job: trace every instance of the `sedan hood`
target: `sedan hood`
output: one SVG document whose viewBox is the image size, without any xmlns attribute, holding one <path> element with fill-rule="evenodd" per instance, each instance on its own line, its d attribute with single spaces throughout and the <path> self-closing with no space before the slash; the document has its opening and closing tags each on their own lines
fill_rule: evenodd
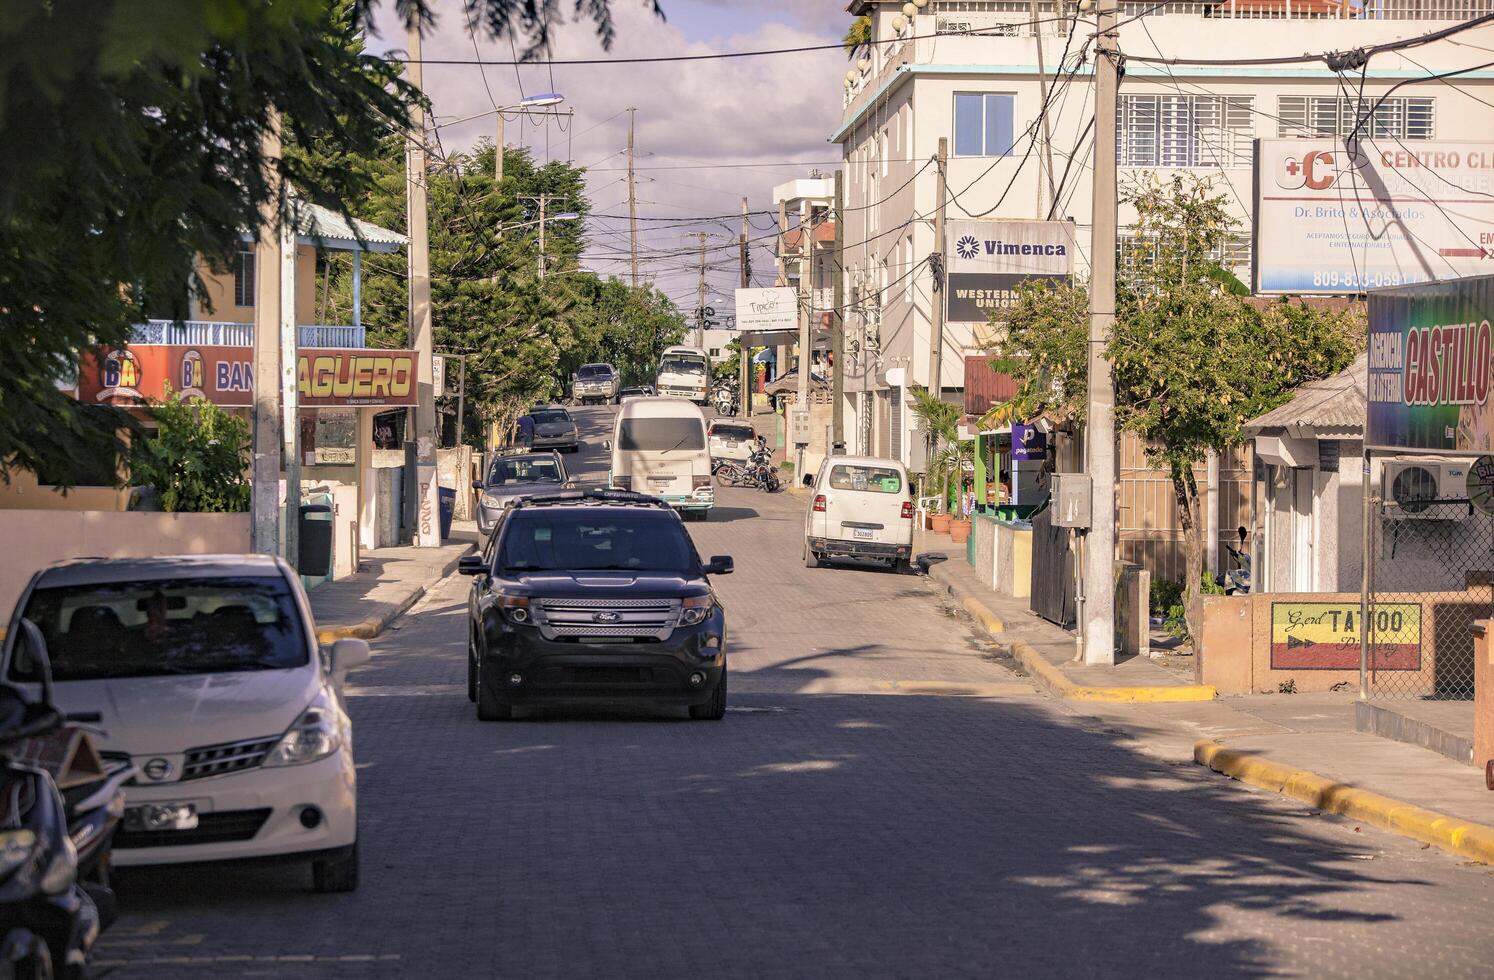
<svg viewBox="0 0 1494 980">
<path fill-rule="evenodd" d="M 536 433 L 547 435 L 559 435 L 569 433 L 575 427 L 570 423 L 543 423 L 536 426 Z"/>
<path fill-rule="evenodd" d="M 105 730 L 99 747 L 136 756 L 179 753 L 200 746 L 280 735 L 297 719 L 317 694 L 321 678 L 313 665 L 294 669 L 62 682 L 54 685 L 59 709 L 76 720 Z"/>
</svg>

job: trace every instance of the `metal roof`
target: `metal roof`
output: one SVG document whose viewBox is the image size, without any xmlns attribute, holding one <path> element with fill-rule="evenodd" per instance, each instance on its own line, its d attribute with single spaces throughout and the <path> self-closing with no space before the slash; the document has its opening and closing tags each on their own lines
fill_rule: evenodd
<svg viewBox="0 0 1494 980">
<path fill-rule="evenodd" d="M 302 201 L 294 203 L 298 238 L 301 243 L 342 250 L 378 252 L 394 252 L 408 243 L 405 236 L 377 225 L 357 219 L 350 220 L 328 208 Z"/>
<path fill-rule="evenodd" d="M 1246 424 L 1245 429 L 1250 434 L 1258 434 L 1270 429 L 1281 429 L 1295 437 L 1334 437 L 1363 435 L 1367 402 L 1366 391 L 1367 353 L 1360 356 L 1347 368 L 1335 376 L 1301 385 L 1288 402 Z"/>
</svg>

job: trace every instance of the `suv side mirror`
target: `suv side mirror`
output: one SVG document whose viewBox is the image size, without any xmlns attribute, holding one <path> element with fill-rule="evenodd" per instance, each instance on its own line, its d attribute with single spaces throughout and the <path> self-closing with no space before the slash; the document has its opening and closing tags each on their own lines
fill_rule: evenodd
<svg viewBox="0 0 1494 980">
<path fill-rule="evenodd" d="M 718 555 L 712 557 L 705 566 L 705 574 L 710 575 L 728 575 L 734 572 L 734 562 L 731 556 Z"/>
<path fill-rule="evenodd" d="M 812 488 L 815 483 L 815 475 L 806 473 L 803 477 L 802 480 L 804 486 Z"/>
<path fill-rule="evenodd" d="M 483 481 L 479 480 L 473 480 L 471 485 L 474 490 L 481 491 L 485 489 L 485 485 Z"/>
<path fill-rule="evenodd" d="M 334 642 L 331 649 L 331 665 L 333 671 L 340 672 L 367 664 L 371 658 L 371 652 L 369 644 L 366 640 L 357 638 L 343 638 Z"/>
<path fill-rule="evenodd" d="M 602 446 L 603 450 L 611 453 L 612 449 L 612 444 L 611 440 L 604 440 Z"/>
<path fill-rule="evenodd" d="M 479 575 L 486 572 L 486 566 L 481 555 L 471 554 L 459 557 L 458 570 L 459 574 L 471 576 Z"/>
</svg>

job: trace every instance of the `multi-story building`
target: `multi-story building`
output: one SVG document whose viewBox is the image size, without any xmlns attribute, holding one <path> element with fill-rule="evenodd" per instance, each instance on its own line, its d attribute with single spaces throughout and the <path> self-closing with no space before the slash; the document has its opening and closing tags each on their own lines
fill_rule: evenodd
<svg viewBox="0 0 1494 980">
<path fill-rule="evenodd" d="M 947 218 L 1071 219 L 1076 225 L 1076 276 L 1085 277 L 1089 265 L 1093 136 L 1093 14 L 1062 0 L 853 0 L 849 13 L 871 17 L 873 40 L 846 74 L 843 119 L 832 138 L 844 149 L 847 435 L 851 448 L 910 459 L 912 417 L 906 390 L 929 382 L 932 298 L 931 253 L 949 251 L 935 240 L 933 217 L 942 206 Z M 1363 72 L 1336 73 L 1320 62 L 1270 66 L 1170 66 L 1129 62 L 1124 69 L 1117 123 L 1120 180 L 1185 171 L 1211 177 L 1241 223 L 1228 259 L 1249 280 L 1255 139 L 1346 136 L 1374 105 L 1365 134 L 1399 141 L 1488 140 L 1494 132 L 1494 71 L 1473 70 L 1442 82 L 1427 79 L 1431 73 L 1480 65 L 1494 46 L 1494 27 L 1482 27 L 1407 51 L 1375 55 Z M 1494 10 L 1494 0 L 1227 0 L 1221 3 L 1121 3 L 1120 50 L 1134 56 L 1242 59 L 1351 49 L 1427 33 Z M 979 324 L 951 322 L 944 331 L 941 376 L 944 397 L 957 401 L 964 388 L 965 355 L 978 348 Z M 947 199 L 937 201 L 935 156 L 940 138 L 948 145 Z M 1121 235 L 1131 218 L 1121 209 Z"/>
</svg>

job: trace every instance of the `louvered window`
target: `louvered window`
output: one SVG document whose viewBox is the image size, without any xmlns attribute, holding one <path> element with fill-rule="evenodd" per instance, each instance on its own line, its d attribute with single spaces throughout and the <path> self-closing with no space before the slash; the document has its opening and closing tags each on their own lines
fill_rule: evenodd
<svg viewBox="0 0 1494 980">
<path fill-rule="evenodd" d="M 1253 96 L 1129 95 L 1121 98 L 1116 161 L 1123 167 L 1248 167 L 1251 161 L 1251 142 L 1254 135 Z"/>
<path fill-rule="evenodd" d="M 1337 97 L 1298 96 L 1279 96 L 1278 101 L 1278 135 L 1282 137 L 1345 138 L 1354 133 L 1363 138 L 1428 140 L 1434 137 L 1434 100 L 1429 97 L 1390 97 L 1383 100 L 1373 97 L 1360 99 Z"/>
</svg>

